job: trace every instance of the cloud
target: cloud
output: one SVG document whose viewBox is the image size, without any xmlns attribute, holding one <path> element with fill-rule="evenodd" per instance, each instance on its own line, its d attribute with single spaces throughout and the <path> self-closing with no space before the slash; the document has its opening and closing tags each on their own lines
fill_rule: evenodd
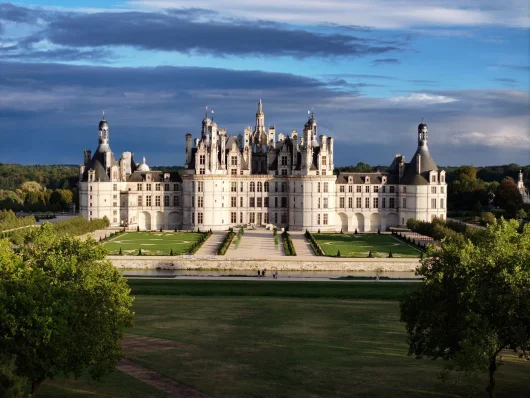
<svg viewBox="0 0 530 398">
<path fill-rule="evenodd" d="M 349 0 L 334 0 L 326 2 L 311 0 L 300 2 L 286 2 L 282 0 L 270 0 L 266 2 L 255 0 L 225 0 L 222 5 L 223 13 L 236 17 L 252 19 L 263 19 L 307 25 L 323 23 L 372 27 L 386 29 L 399 29 L 415 27 L 438 26 L 442 27 L 457 26 L 504 26 L 522 28 L 530 27 L 529 6 L 527 0 L 513 0 L 500 3 L 496 0 L 420 0 L 409 0 L 397 2 L 393 0 L 364 0 L 353 2 Z M 205 9 L 218 9 L 219 2 L 213 0 L 132 0 L 128 3 L 133 6 L 159 9 L 199 7 Z"/>
<path fill-rule="evenodd" d="M 390 59 L 386 58 L 388 59 L 378 59 L 374 60 L 371 62 L 372 66 L 389 65 L 393 65 L 400 64 L 400 62 L 398 59 L 392 58 Z"/>
<path fill-rule="evenodd" d="M 394 103 L 402 103 L 422 105 L 429 104 L 427 105 L 448 103 L 458 101 L 456 98 L 454 98 L 442 95 L 436 95 L 421 93 L 415 93 L 408 96 L 401 96 L 388 98 L 388 101 Z"/>
<path fill-rule="evenodd" d="M 167 12 L 123 12 L 117 13 L 99 12 L 87 13 L 54 11 L 10 6 L 7 11 L 0 11 L 0 19 L 14 20 L 27 22 L 36 18 L 46 21 L 46 28 L 25 40 L 30 41 L 39 41 L 46 40 L 57 45 L 76 48 L 95 48 L 117 46 L 130 46 L 138 49 L 176 52 L 190 54 L 194 53 L 218 56 L 287 56 L 300 58 L 315 57 L 355 57 L 381 54 L 402 49 L 397 45 L 381 45 L 378 40 L 341 33 L 318 33 L 303 29 L 283 26 L 276 23 L 265 21 L 249 21 L 221 17 L 214 12 L 200 9 L 171 10 Z"/>
<path fill-rule="evenodd" d="M 512 78 L 494 78 L 492 80 L 500 83 L 508 87 L 514 87 L 518 85 L 518 81 Z"/>
<path fill-rule="evenodd" d="M 530 66 L 526 65 L 520 65 L 502 64 L 495 64 L 497 65 L 492 65 L 494 66 L 516 70 L 530 72 Z"/>
</svg>

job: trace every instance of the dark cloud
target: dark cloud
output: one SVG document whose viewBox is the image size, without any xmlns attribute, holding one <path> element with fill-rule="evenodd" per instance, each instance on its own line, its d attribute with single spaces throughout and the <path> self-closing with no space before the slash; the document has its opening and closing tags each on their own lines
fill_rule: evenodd
<svg viewBox="0 0 530 398">
<path fill-rule="evenodd" d="M 321 76 L 325 77 L 346 78 L 350 77 L 351 78 L 373 79 L 388 80 L 400 80 L 399 78 L 395 77 L 386 76 L 380 75 L 360 74 L 342 73 L 341 73 L 338 73 L 334 74 L 325 74 Z"/>
<path fill-rule="evenodd" d="M 499 90 L 469 90 L 429 91 L 415 97 L 402 96 L 391 99 L 362 97 L 347 80 L 333 79 L 329 82 L 294 75 L 256 71 L 237 71 L 214 68 L 182 67 L 130 68 L 78 66 L 60 64 L 0 63 L 0 129 L 3 141 L 0 150 L 0 162 L 43 163 L 81 163 L 83 149 L 94 149 L 97 141 L 97 125 L 103 109 L 110 124 L 111 146 L 117 155 L 126 150 L 147 156 L 149 164 L 183 164 L 184 135 L 188 132 L 198 136 L 205 105 L 215 110 L 216 122 L 231 134 L 241 134 L 246 125 L 253 125 L 257 101 L 263 99 L 267 124 L 275 124 L 279 132 L 288 133 L 293 129 L 302 130 L 309 109 L 314 108 L 321 133 L 336 137 L 336 165 L 345 165 L 363 161 L 373 164 L 389 164 L 397 151 L 411 157 L 416 147 L 416 125 L 424 116 L 430 127 L 430 147 L 435 159 L 441 164 L 493 162 L 498 163 L 523 162 L 530 146 L 530 136 L 527 130 L 529 95 L 521 91 Z M 483 154 L 494 152 L 496 157 L 485 160 Z M 443 102 L 452 97 L 455 102 Z"/>
<path fill-rule="evenodd" d="M 65 47 L 47 50 L 39 49 L 31 43 L 20 43 L 15 45 L 0 47 L 0 58 L 4 60 L 17 60 L 21 61 L 25 60 L 38 61 L 95 61 L 101 63 L 106 63 L 113 58 L 112 53 L 104 49 L 88 49 L 88 50 L 72 48 L 65 48 Z"/>
<path fill-rule="evenodd" d="M 508 87 L 514 87 L 518 85 L 518 81 L 512 78 L 494 78 L 492 80 L 500 83 Z"/>
<path fill-rule="evenodd" d="M 47 23 L 47 27 L 30 39 L 34 41 L 46 39 L 55 44 L 77 48 L 84 47 L 132 46 L 139 49 L 208 54 L 219 56 L 288 56 L 301 58 L 312 57 L 354 57 L 381 54 L 402 49 L 397 45 L 381 45 L 377 40 L 340 33 L 323 34 L 301 29 L 293 29 L 268 21 L 257 21 L 251 22 L 235 19 L 217 18 L 215 12 L 199 9 L 170 10 L 164 13 L 146 12 L 92 13 L 80 13 L 26 8 L 8 5 L 0 9 L 0 18 L 18 22 L 30 22 L 38 17 Z"/>
<path fill-rule="evenodd" d="M 390 64 L 400 64 L 400 62 L 398 59 L 392 58 L 388 58 L 386 59 L 378 59 L 374 60 L 371 62 L 373 66 L 376 66 Z"/>
<path fill-rule="evenodd" d="M 525 71 L 530 72 L 530 66 L 526 65 L 520 65 L 502 64 L 495 64 L 497 65 L 492 65 L 494 66 L 511 69 L 514 70 Z"/>
</svg>

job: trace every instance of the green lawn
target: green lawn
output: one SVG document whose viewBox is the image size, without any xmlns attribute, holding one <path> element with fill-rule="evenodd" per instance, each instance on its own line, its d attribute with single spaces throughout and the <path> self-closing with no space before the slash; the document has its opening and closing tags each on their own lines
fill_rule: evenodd
<svg viewBox="0 0 530 398">
<path fill-rule="evenodd" d="M 169 255 L 172 248 L 174 255 L 185 254 L 193 243 L 197 241 L 202 234 L 191 232 L 130 232 L 104 242 L 105 246 L 109 249 L 110 254 L 118 255 L 121 247 L 123 254 L 138 254 L 139 249 L 142 248 L 142 254 L 149 255 Z"/>
<path fill-rule="evenodd" d="M 388 257 L 390 249 L 394 257 L 420 257 L 420 251 L 412 246 L 401 241 L 388 234 L 317 234 L 313 235 L 327 256 L 335 256 L 340 249 L 341 257 L 367 257 L 371 249 L 373 257 Z"/>
<path fill-rule="evenodd" d="M 442 365 L 442 361 L 418 360 L 408 356 L 404 325 L 399 322 L 399 307 L 397 299 L 404 291 L 420 285 L 409 283 L 366 283 L 242 282 L 190 283 L 188 288 L 185 281 L 131 281 L 132 293 L 137 295 L 133 308 L 136 313 L 135 325 L 130 334 L 171 341 L 171 347 L 161 348 L 160 341 L 150 349 L 129 350 L 128 356 L 131 360 L 184 384 L 192 386 L 215 398 L 272 397 L 300 398 L 313 397 L 440 397 L 485 396 L 486 377 L 480 380 L 466 378 L 457 386 L 443 384 L 438 378 Z M 39 397 L 127 397 L 146 396 L 159 397 L 151 391 L 118 371 L 98 385 L 87 381 L 56 380 L 44 382 Z M 497 377 L 498 398 L 530 396 L 530 387 L 527 382 L 530 369 L 530 362 L 516 359 L 511 353 L 506 353 Z M 365 297 L 369 299 L 333 299 L 332 288 L 343 289 L 336 297 Z M 285 295 L 296 294 L 303 297 L 312 292 L 321 298 L 281 297 Z M 275 291 L 276 297 L 265 297 Z M 261 295 L 251 296 L 257 290 Z M 137 294 L 148 291 L 149 295 Z"/>
</svg>

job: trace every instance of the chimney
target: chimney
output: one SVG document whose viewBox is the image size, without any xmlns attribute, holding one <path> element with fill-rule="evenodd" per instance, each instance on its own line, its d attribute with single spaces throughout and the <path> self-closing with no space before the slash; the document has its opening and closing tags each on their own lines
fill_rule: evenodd
<svg viewBox="0 0 530 398">
<path fill-rule="evenodd" d="M 188 133 L 187 135 L 186 133 L 186 160 L 185 162 L 187 166 L 190 162 L 191 164 L 192 145 L 192 135 Z"/>
<path fill-rule="evenodd" d="M 91 150 L 85 150 L 84 153 L 84 166 L 87 166 L 91 158 Z"/>
</svg>

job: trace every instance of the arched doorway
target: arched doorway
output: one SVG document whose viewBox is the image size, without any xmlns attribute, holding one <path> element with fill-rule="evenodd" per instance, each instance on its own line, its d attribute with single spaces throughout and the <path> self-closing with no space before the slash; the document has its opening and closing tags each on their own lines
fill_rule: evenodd
<svg viewBox="0 0 530 398">
<path fill-rule="evenodd" d="M 155 228 L 153 229 L 159 230 L 164 228 L 164 216 L 163 212 L 160 212 L 160 211 L 156 213 L 155 222 Z"/>
<path fill-rule="evenodd" d="M 177 212 L 171 212 L 168 216 L 168 228 L 172 230 L 179 229 L 181 229 L 181 223 L 182 225 L 181 218 L 181 214 Z"/>
<path fill-rule="evenodd" d="M 358 232 L 364 232 L 364 218 L 363 214 L 359 213 L 356 213 L 353 217 L 353 223 L 352 228 L 353 230 L 357 229 Z"/>
<path fill-rule="evenodd" d="M 381 227 L 381 217 L 379 213 L 372 213 L 370 217 L 370 230 L 373 232 L 377 232 Z"/>
<path fill-rule="evenodd" d="M 336 230 L 338 231 L 342 230 L 344 233 L 348 232 L 348 218 L 346 214 L 344 213 L 338 213 L 338 214 L 340 221 L 341 222 L 336 225 Z"/>
<path fill-rule="evenodd" d="M 138 223 L 140 230 L 147 230 L 147 231 L 151 230 L 151 216 L 149 212 L 144 211 L 140 213 Z"/>
</svg>

